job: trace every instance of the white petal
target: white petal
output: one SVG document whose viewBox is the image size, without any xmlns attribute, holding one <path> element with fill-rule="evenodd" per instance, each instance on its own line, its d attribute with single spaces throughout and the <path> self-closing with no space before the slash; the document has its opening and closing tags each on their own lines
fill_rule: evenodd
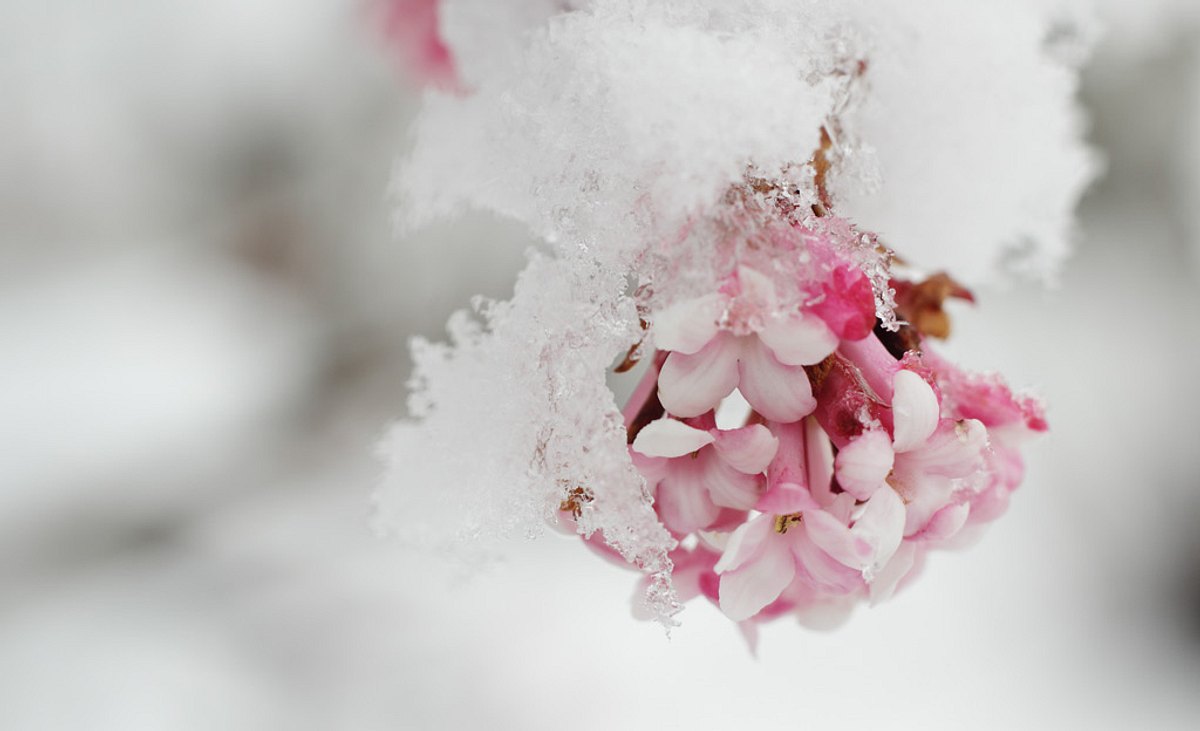
<svg viewBox="0 0 1200 731">
<path fill-rule="evenodd" d="M 738 471 L 729 466 L 714 453 L 709 451 L 699 456 L 701 481 L 708 490 L 712 501 L 718 505 L 739 510 L 751 509 L 759 499 L 761 486 L 765 479 L 756 475 L 749 475 Z"/>
<path fill-rule="evenodd" d="M 774 457 L 778 449 L 779 441 L 768 428 L 760 424 L 755 424 L 737 429 L 716 432 L 714 446 L 717 453 L 730 467 L 747 474 L 758 474 L 764 471 Z"/>
<path fill-rule="evenodd" d="M 717 334 L 720 316 L 727 303 L 727 296 L 715 293 L 707 296 L 674 304 L 653 313 L 651 321 L 655 344 L 659 349 L 687 354 L 696 353 Z"/>
<path fill-rule="evenodd" d="M 954 478 L 966 477 L 980 468 L 988 438 L 987 428 L 980 422 L 973 419 L 956 423 L 949 420 L 942 421 L 932 435 L 919 448 L 905 455 L 903 460 L 905 471 Z"/>
<path fill-rule="evenodd" d="M 751 617 L 775 600 L 792 581 L 795 574 L 795 562 L 785 542 L 776 540 L 770 542 L 756 559 L 743 565 L 736 570 L 723 573 L 720 578 L 719 591 L 719 604 L 722 611 L 732 620 L 741 621 Z"/>
<path fill-rule="evenodd" d="M 816 502 L 807 489 L 798 484 L 780 481 L 776 483 L 765 493 L 761 496 L 755 505 L 755 509 L 771 515 L 785 515 L 808 510 L 819 510 L 821 506 Z"/>
<path fill-rule="evenodd" d="M 832 477 L 834 470 L 834 459 L 831 440 L 814 417 L 808 417 L 805 421 L 805 443 L 808 465 L 809 489 L 813 496 L 822 506 L 826 506 L 833 500 L 832 487 Z"/>
<path fill-rule="evenodd" d="M 865 431 L 844 447 L 836 456 L 836 472 L 839 485 L 860 500 L 867 500 L 882 484 L 892 469 L 894 462 L 894 454 L 891 440 L 886 433 L 880 429 Z"/>
<path fill-rule="evenodd" d="M 665 525 L 672 530 L 681 533 L 690 533 L 710 526 L 718 517 L 720 510 L 710 499 L 708 491 L 697 481 L 684 474 L 671 474 L 660 482 L 657 490 L 656 505 Z"/>
<path fill-rule="evenodd" d="M 796 537 L 790 545 L 797 562 L 807 579 L 824 593 L 832 592 L 839 593 L 849 592 L 866 587 L 860 568 L 852 568 L 835 559 L 813 541 L 808 530 L 798 530 L 794 528 L 788 531 L 787 537 L 791 537 L 795 532 Z"/>
<path fill-rule="evenodd" d="M 804 513 L 804 526 L 808 536 L 816 545 L 840 563 L 848 567 L 860 570 L 868 566 L 873 552 L 873 546 L 861 536 L 854 534 L 849 527 L 827 512 L 819 510 Z"/>
<path fill-rule="evenodd" d="M 905 526 L 906 510 L 903 501 L 891 487 L 885 487 L 876 491 L 866 505 L 851 530 L 853 534 L 864 539 L 873 547 L 872 558 L 863 576 L 869 581 L 873 579 L 874 575 L 888 563 L 902 541 Z"/>
<path fill-rule="evenodd" d="M 773 531 L 773 517 L 761 515 L 737 527 L 728 537 L 722 554 L 714 567 L 714 572 L 718 574 L 736 569 L 756 555 Z"/>
<path fill-rule="evenodd" d="M 948 505 L 938 510 L 915 537 L 919 540 L 930 542 L 942 542 L 957 535 L 965 524 L 969 516 L 970 508 L 967 503 Z"/>
<path fill-rule="evenodd" d="M 882 569 L 877 572 L 869 587 L 870 604 L 874 605 L 891 597 L 900 581 L 910 572 L 915 563 L 917 547 L 913 542 L 904 542 L 898 548 L 892 557 Z"/>
<path fill-rule="evenodd" d="M 857 594 L 851 594 L 828 596 L 800 605 L 796 612 L 796 618 L 800 625 L 808 629 L 819 631 L 831 631 L 844 625 L 849 618 L 858 600 Z"/>
<path fill-rule="evenodd" d="M 938 424 L 939 416 L 939 407 L 936 395 L 930 385 L 916 373 L 906 369 L 900 369 L 893 378 L 894 392 L 892 405 L 894 421 L 894 448 L 896 452 L 905 452 L 920 446 L 931 435 Z"/>
<path fill-rule="evenodd" d="M 837 337 L 824 321 L 814 315 L 804 316 L 797 313 L 773 320 L 757 333 L 759 338 L 771 349 L 780 362 L 789 365 L 811 365 L 821 362 L 837 348 L 839 341 Z"/>
<path fill-rule="evenodd" d="M 648 456 L 673 458 L 689 454 L 713 442 L 714 438 L 708 431 L 694 428 L 674 419 L 668 418 L 660 418 L 645 425 L 638 433 L 632 445 L 634 450 Z"/>
<path fill-rule="evenodd" d="M 716 407 L 725 396 L 729 395 L 738 384 L 739 375 L 737 361 L 740 351 L 740 344 L 735 337 L 727 333 L 720 333 L 699 351 L 690 355 L 674 351 L 667 357 L 659 377 L 659 399 L 668 413 L 682 418 L 698 416 Z"/>
<path fill-rule="evenodd" d="M 669 460 L 665 458 L 649 457 L 630 449 L 630 456 L 636 470 L 646 481 L 649 487 L 653 488 L 669 471 Z"/>
<path fill-rule="evenodd" d="M 752 337 L 745 342 L 739 366 L 740 377 L 739 389 L 756 411 L 769 420 L 788 423 L 797 421 L 812 412 L 816 406 L 807 374 L 801 366 L 791 366 L 780 363 L 766 346 L 758 338 Z"/>
</svg>

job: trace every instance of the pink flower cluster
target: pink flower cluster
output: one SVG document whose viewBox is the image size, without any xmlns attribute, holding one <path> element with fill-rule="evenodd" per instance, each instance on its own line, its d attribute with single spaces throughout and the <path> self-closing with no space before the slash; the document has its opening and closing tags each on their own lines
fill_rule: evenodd
<svg viewBox="0 0 1200 731">
<path fill-rule="evenodd" d="M 672 304 L 650 313 L 650 330 L 659 351 L 625 411 L 632 459 L 652 491 L 659 518 L 681 543 L 673 553 L 675 584 L 683 600 L 703 594 L 736 622 L 756 622 L 788 614 L 821 626 L 846 615 L 857 602 L 883 600 L 917 570 L 927 549 L 962 542 L 978 525 L 998 517 L 1023 476 L 1019 444 L 1046 426 L 1038 401 L 1016 397 L 998 377 L 967 375 L 922 347 L 921 333 L 906 324 L 898 334 L 877 325 L 875 288 L 859 264 L 831 239 L 829 218 L 820 230 L 796 224 L 802 247 L 734 267 L 718 291 Z"/>
</svg>

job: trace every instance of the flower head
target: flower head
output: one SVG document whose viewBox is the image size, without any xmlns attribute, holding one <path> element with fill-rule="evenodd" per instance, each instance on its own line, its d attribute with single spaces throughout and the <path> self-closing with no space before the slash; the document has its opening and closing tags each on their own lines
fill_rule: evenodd
<svg viewBox="0 0 1200 731">
<path fill-rule="evenodd" d="M 706 596 L 743 627 L 789 614 L 823 626 L 845 617 L 858 602 L 885 600 L 919 565 L 928 548 L 950 545 L 965 528 L 996 518 L 1021 477 L 1020 443 L 1046 426 L 1038 401 L 1014 396 L 999 377 L 968 375 L 930 352 L 925 338 L 949 332 L 941 301 L 948 296 L 970 297 L 943 274 L 919 284 L 886 279 L 901 295 L 899 313 L 920 315 L 889 332 L 875 308 L 881 299 L 855 250 L 856 232 L 846 222 L 792 223 L 798 234 L 768 260 L 748 253 L 713 291 L 650 311 L 650 332 L 660 351 L 626 412 L 634 464 L 648 482 L 662 524 L 692 547 L 675 552 L 694 596 Z M 737 391 L 748 408 L 739 426 L 717 428 L 715 412 Z"/>
</svg>

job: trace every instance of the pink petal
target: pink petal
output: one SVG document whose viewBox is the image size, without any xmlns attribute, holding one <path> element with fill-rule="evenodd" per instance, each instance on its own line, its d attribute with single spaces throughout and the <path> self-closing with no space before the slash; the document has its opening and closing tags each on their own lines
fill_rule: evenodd
<svg viewBox="0 0 1200 731">
<path fill-rule="evenodd" d="M 852 363 L 857 369 L 874 395 L 885 401 L 889 401 L 893 396 L 894 375 L 900 370 L 900 365 L 879 339 L 873 335 L 857 341 L 849 341 L 843 340 L 839 347 L 839 354 Z"/>
<path fill-rule="evenodd" d="M 758 655 L 759 638 L 760 636 L 758 622 L 750 620 L 739 622 L 737 626 L 749 650 L 751 657 L 757 659 Z"/>
<path fill-rule="evenodd" d="M 413 74 L 418 82 L 431 84 L 446 90 L 457 90 L 460 84 L 458 78 L 452 53 L 441 36 L 439 22 L 439 0 L 390 0 L 385 18 L 386 30 L 397 42 Z"/>
<path fill-rule="evenodd" d="M 716 554 L 700 546 L 691 551 L 680 548 L 670 552 L 670 558 L 674 565 L 671 580 L 680 601 L 685 602 L 702 594 L 701 577 L 711 572 L 717 558 Z M 644 599 L 644 590 L 640 593 L 635 593 L 635 599 Z M 635 601 L 635 605 L 642 603 Z"/>
<path fill-rule="evenodd" d="M 905 473 L 917 472 L 954 478 L 967 477 L 979 468 L 987 444 L 988 432 L 982 423 L 976 420 L 965 420 L 958 423 L 944 419 L 921 447 L 906 454 L 903 460 Z"/>
<path fill-rule="evenodd" d="M 936 513 L 951 502 L 955 489 L 956 480 L 939 475 L 925 474 L 914 477 L 907 475 L 900 479 L 899 483 L 907 500 L 905 509 L 906 517 L 905 536 L 914 536 L 926 527 L 929 522 Z M 898 465 L 896 474 L 900 475 L 902 471 Z"/>
<path fill-rule="evenodd" d="M 659 483 L 656 498 L 656 507 L 665 525 L 674 532 L 686 534 L 709 527 L 720 515 L 720 508 L 713 503 L 707 490 L 688 472 L 681 471 L 677 473 L 673 471 Z"/>
<path fill-rule="evenodd" d="M 820 548 L 843 565 L 860 570 L 867 567 L 873 554 L 873 547 L 865 538 L 852 532 L 849 527 L 827 512 L 819 510 L 804 513 L 804 524 L 808 537 Z"/>
<path fill-rule="evenodd" d="M 669 460 L 657 457 L 648 457 L 630 449 L 630 454 L 633 464 L 636 469 L 646 481 L 649 486 L 653 487 L 669 473 Z"/>
<path fill-rule="evenodd" d="M 659 349 L 693 355 L 718 334 L 719 327 L 718 322 L 727 304 L 728 297 L 715 293 L 699 298 L 680 302 L 654 312 L 651 319 L 655 344 Z"/>
<path fill-rule="evenodd" d="M 858 601 L 857 597 L 851 593 L 829 597 L 822 596 L 802 606 L 794 613 L 799 624 L 808 629 L 819 631 L 831 631 L 844 625 L 849 618 Z"/>
<path fill-rule="evenodd" d="M 728 571 L 736 570 L 748 561 L 756 557 L 765 545 L 766 541 L 772 537 L 774 521 L 770 516 L 761 515 L 741 525 L 729 535 L 720 559 L 715 563 L 714 570 L 718 574 Z"/>
<path fill-rule="evenodd" d="M 710 432 L 715 439 L 714 447 L 720 458 L 731 467 L 746 474 L 758 474 L 764 472 L 779 448 L 779 441 L 768 428 L 760 424 L 755 424 L 737 429 L 722 431 L 714 430 Z"/>
<path fill-rule="evenodd" d="M 858 267 L 844 264 L 831 271 L 827 283 L 822 285 L 822 298 L 811 306 L 812 311 L 824 320 L 842 340 L 855 341 L 865 338 L 871 334 L 876 319 L 873 287 L 870 281 Z"/>
<path fill-rule="evenodd" d="M 739 622 L 748 619 L 777 599 L 795 576 L 795 561 L 785 542 L 776 540 L 769 543 L 755 559 L 744 564 L 735 570 L 722 573 L 720 578 L 719 599 L 720 608 L 729 618 Z"/>
<path fill-rule="evenodd" d="M 811 315 L 806 317 L 799 314 L 792 314 L 771 321 L 757 333 L 762 342 L 771 350 L 779 361 L 787 365 L 813 365 L 823 360 L 837 348 L 839 340 L 830 328 L 819 318 Z"/>
<path fill-rule="evenodd" d="M 839 520 L 842 524 L 847 525 L 851 522 L 851 518 L 857 507 L 856 499 L 850 493 L 842 492 L 835 495 L 828 505 L 824 505 L 824 511 L 832 515 Z"/>
<path fill-rule="evenodd" d="M 665 361 L 659 377 L 659 399 L 668 413 L 681 417 L 695 417 L 712 409 L 738 385 L 739 376 L 737 362 L 741 348 L 737 338 L 727 333 L 720 333 L 695 354 L 672 352 Z"/>
<path fill-rule="evenodd" d="M 940 413 L 939 405 L 934 391 L 923 378 L 910 370 L 902 369 L 895 374 L 893 381 L 894 392 L 892 402 L 894 421 L 894 448 L 896 452 L 907 452 L 921 445 L 931 435 L 938 424 Z"/>
<path fill-rule="evenodd" d="M 707 431 L 694 428 L 677 420 L 669 418 L 660 418 L 645 425 L 638 433 L 632 445 L 634 450 L 648 456 L 674 458 L 692 453 L 714 441 L 714 436 Z"/>
<path fill-rule="evenodd" d="M 932 542 L 944 541 L 956 535 L 966 523 L 971 509 L 969 503 L 948 505 L 938 510 L 926 524 L 924 528 L 913 537 L 917 540 Z"/>
<path fill-rule="evenodd" d="M 731 468 L 712 451 L 706 451 L 699 456 L 700 478 L 714 503 L 720 506 L 742 510 L 752 508 L 758 500 L 763 478 L 753 475 L 748 475 Z"/>
<path fill-rule="evenodd" d="M 869 587 L 870 604 L 875 605 L 891 597 L 902 579 L 909 574 L 915 563 L 917 548 L 913 542 L 904 541 L 897 549 L 891 558 L 882 569 L 877 572 Z"/>
<path fill-rule="evenodd" d="M 807 529 L 801 531 L 794 528 L 788 531 L 787 537 L 797 534 L 791 545 L 798 567 L 798 572 L 804 575 L 808 581 L 820 589 L 822 594 L 853 592 L 866 586 L 860 568 L 852 568 L 835 559 L 813 541 Z"/>
<path fill-rule="evenodd" d="M 808 510 L 819 510 L 820 506 L 804 486 L 793 483 L 781 481 L 772 486 L 758 501 L 753 508 L 771 515 L 786 515 Z"/>
<path fill-rule="evenodd" d="M 882 484 L 892 469 L 895 457 L 892 446 L 892 441 L 882 429 L 873 429 L 865 431 L 853 440 L 836 455 L 836 472 L 839 485 L 860 500 L 867 500 Z"/>
<path fill-rule="evenodd" d="M 783 422 L 794 422 L 813 412 L 816 406 L 807 374 L 802 366 L 791 366 L 780 363 L 766 346 L 755 336 L 745 341 L 739 366 L 740 375 L 739 390 L 756 411 L 768 420 Z"/>
<path fill-rule="evenodd" d="M 892 488 L 885 487 L 878 490 L 865 505 L 861 514 L 855 522 L 851 532 L 855 535 L 867 541 L 872 547 L 872 556 L 864 576 L 868 581 L 889 562 L 902 541 L 905 527 L 906 513 L 904 502 Z"/>
</svg>

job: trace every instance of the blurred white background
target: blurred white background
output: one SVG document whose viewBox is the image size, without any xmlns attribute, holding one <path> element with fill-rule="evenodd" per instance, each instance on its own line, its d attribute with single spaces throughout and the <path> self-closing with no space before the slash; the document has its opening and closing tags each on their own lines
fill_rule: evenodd
<svg viewBox="0 0 1200 731">
<path fill-rule="evenodd" d="M 1006 517 L 970 552 L 935 556 L 920 583 L 833 633 L 819 635 L 784 622 L 766 628 L 757 660 L 715 608 L 694 602 L 670 639 L 628 613 L 635 577 L 554 536 L 514 546 L 508 561 L 471 578 L 372 536 L 368 497 L 378 472 L 372 445 L 388 421 L 403 415 L 409 335 L 438 336 L 448 315 L 476 293 L 505 297 L 530 241 L 513 225 L 481 217 L 396 237 L 386 187 L 417 100 L 369 5 L 348 0 L 213 0 L 197 4 L 8 0 L 0 8 L 0 545 L 0 729 L 872 728 L 1196 728 L 1200 723 L 1200 393 L 1194 380 L 1200 347 L 1200 7 L 1192 0 L 1101 4 L 1110 28 L 1085 76 L 1084 99 L 1109 170 L 1081 208 L 1083 236 L 1058 288 L 981 291 L 977 309 L 960 311 L 951 351 L 962 361 L 1037 387 L 1051 405 L 1052 435 L 1035 448 L 1029 477 Z"/>
</svg>

